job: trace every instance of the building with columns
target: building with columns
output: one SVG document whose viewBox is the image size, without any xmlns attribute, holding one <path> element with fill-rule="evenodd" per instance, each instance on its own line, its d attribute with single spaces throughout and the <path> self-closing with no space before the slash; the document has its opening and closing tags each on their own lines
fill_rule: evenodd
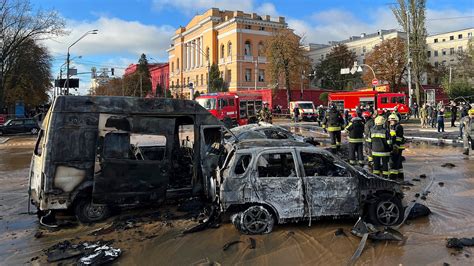
<svg viewBox="0 0 474 266">
<path fill-rule="evenodd" d="M 268 89 L 268 75 L 266 71 L 266 58 L 263 53 L 263 46 L 266 40 L 277 30 L 287 27 L 284 17 L 272 18 L 267 15 L 262 17 L 255 13 L 249 14 L 239 11 L 225 11 L 215 8 L 211 8 L 202 14 L 194 17 L 186 26 L 178 28 L 172 38 L 170 47 L 167 51 L 169 55 L 169 82 L 171 90 L 175 93 L 188 95 L 192 92 L 189 85 L 193 83 L 193 89 L 202 93 L 207 91 L 208 81 L 208 70 L 213 63 L 218 65 L 221 75 L 230 91 Z"/>
</svg>

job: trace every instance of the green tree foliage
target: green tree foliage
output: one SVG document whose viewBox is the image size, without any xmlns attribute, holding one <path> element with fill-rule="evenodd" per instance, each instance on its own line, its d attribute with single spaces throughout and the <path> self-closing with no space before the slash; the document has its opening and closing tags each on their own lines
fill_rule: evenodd
<svg viewBox="0 0 474 266">
<path fill-rule="evenodd" d="M 64 28 L 65 24 L 64 20 L 55 11 L 34 10 L 28 0 L 0 0 L 0 33 L 3 45 L 0 45 L 0 110 L 6 100 L 7 90 L 24 88 L 28 82 L 26 77 L 33 75 L 30 71 L 46 70 L 45 77 L 50 78 L 50 68 L 39 66 L 19 67 L 18 61 L 24 47 L 33 47 L 38 58 L 42 58 L 42 63 L 49 60 L 46 58 L 47 50 L 37 45 L 36 41 L 46 39 L 65 34 Z M 34 94 L 29 94 L 27 98 L 40 97 L 37 99 L 25 99 L 26 101 L 39 102 L 43 101 L 45 94 L 35 86 Z M 22 97 L 23 92 L 8 91 L 9 102 L 16 97 Z M 11 83 L 11 81 L 19 77 L 22 77 L 22 86 Z M 45 86 L 41 78 L 41 89 Z M 9 88 L 5 87 L 9 81 Z M 27 60 L 23 56 L 21 60 Z M 32 88 L 28 90 L 31 92 Z"/>
<path fill-rule="evenodd" d="M 217 63 L 216 65 L 215 63 L 211 65 L 209 75 L 210 88 L 210 92 L 220 92 L 227 91 L 227 88 L 224 83 L 225 83 L 221 75 Z"/>
<path fill-rule="evenodd" d="M 357 84 L 361 83 L 360 73 L 342 75 L 340 72 L 342 68 L 351 68 L 356 60 L 356 56 L 354 52 L 350 51 L 345 44 L 340 44 L 335 46 L 334 46 L 324 60 L 321 60 L 319 64 L 317 64 L 315 68 L 316 72 L 316 78 L 321 81 L 321 87 L 339 90 L 354 88 Z"/>
<path fill-rule="evenodd" d="M 328 101 L 328 92 L 324 92 L 319 95 L 319 101 L 320 99 L 323 103 L 327 103 Z"/>
<path fill-rule="evenodd" d="M 420 87 L 422 80 L 422 76 L 426 71 L 427 62 L 426 43 L 426 39 L 427 33 L 425 23 L 426 0 L 408 0 L 408 4 L 403 0 L 398 0 L 398 6 L 392 8 L 392 11 L 399 23 L 406 32 L 410 32 L 409 36 L 411 60 L 412 75 L 415 83 L 415 93 L 418 105 L 420 105 Z M 410 16 L 408 20 L 407 14 Z"/>
<path fill-rule="evenodd" d="M 468 50 L 463 52 L 458 53 L 458 57 L 457 64 L 451 67 L 451 83 L 449 80 L 449 70 L 446 70 L 443 78 L 441 83 L 443 88 L 450 98 L 454 98 L 462 96 L 474 96 L 474 52 L 472 40 L 470 40 L 468 46 Z"/>
<path fill-rule="evenodd" d="M 302 47 L 302 38 L 289 29 L 282 29 L 275 32 L 266 42 L 264 46 L 264 51 L 267 58 L 267 69 L 270 73 L 271 82 L 275 84 L 283 84 L 287 91 L 288 107 L 291 100 L 291 90 L 292 86 L 298 88 L 301 83 L 302 72 L 311 73 L 311 67 L 309 59 L 306 55 L 306 51 Z M 275 86 L 276 90 L 279 86 Z"/>
<path fill-rule="evenodd" d="M 152 92 L 151 74 L 150 74 L 148 66 L 148 61 L 145 54 L 142 54 L 139 59 L 136 71 L 134 73 L 124 76 L 124 92 L 125 96 L 129 96 L 144 97 Z"/>
<path fill-rule="evenodd" d="M 123 79 L 118 77 L 111 79 L 105 84 L 103 84 L 98 87 L 93 91 L 90 93 L 93 95 L 98 95 L 117 96 L 121 96 L 125 94 L 123 90 L 125 88 L 123 85 Z"/>
</svg>

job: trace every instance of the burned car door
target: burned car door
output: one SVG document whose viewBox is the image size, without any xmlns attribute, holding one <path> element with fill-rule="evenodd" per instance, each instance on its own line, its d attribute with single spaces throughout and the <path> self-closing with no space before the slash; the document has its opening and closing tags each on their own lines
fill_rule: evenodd
<svg viewBox="0 0 474 266">
<path fill-rule="evenodd" d="M 160 201 L 165 200 L 171 168 L 170 156 L 173 145 L 174 118 L 137 117 L 121 120 L 116 118 L 116 123 L 121 129 L 106 133 L 99 146 L 99 157 L 100 171 L 95 174 L 93 190 L 93 200 L 97 203 L 133 204 L 141 202 Z M 128 120 L 131 126 L 126 125 Z"/>
<path fill-rule="evenodd" d="M 299 154 L 304 173 L 303 178 L 305 190 L 305 200 L 309 203 L 310 217 L 347 215 L 357 212 L 359 206 L 357 185 L 358 179 L 349 172 L 341 162 L 337 161 L 332 156 L 313 151 L 300 151 Z"/>
<path fill-rule="evenodd" d="M 292 218 L 298 218 L 303 216 L 304 212 L 304 206 L 302 186 L 302 181 L 298 173 L 294 151 L 290 149 L 285 150 L 279 149 L 275 151 L 267 151 L 260 154 L 255 162 L 256 166 L 256 170 L 251 177 L 251 182 L 255 184 L 254 189 L 257 198 L 271 205 L 277 210 L 279 217 L 283 219 Z"/>
<path fill-rule="evenodd" d="M 216 195 L 216 182 L 214 176 L 214 171 L 222 162 L 225 157 L 225 149 L 223 143 L 224 138 L 223 137 L 222 127 L 219 125 L 201 125 L 200 128 L 201 143 L 200 144 L 200 151 L 201 167 L 203 175 L 204 192 L 206 196 L 210 199 L 214 199 Z"/>
</svg>

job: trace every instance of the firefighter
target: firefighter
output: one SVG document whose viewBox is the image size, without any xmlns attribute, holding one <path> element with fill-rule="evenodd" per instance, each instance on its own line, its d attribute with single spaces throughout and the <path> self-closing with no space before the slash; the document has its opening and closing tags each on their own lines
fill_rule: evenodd
<svg viewBox="0 0 474 266">
<path fill-rule="evenodd" d="M 364 163 L 363 151 L 364 133 L 364 121 L 359 117 L 357 113 L 353 113 L 351 121 L 345 129 L 348 133 L 349 149 L 349 163 L 353 165 L 357 163 L 362 167 Z M 356 153 L 357 155 L 357 162 L 356 159 Z"/>
<path fill-rule="evenodd" d="M 374 126 L 374 120 L 377 115 L 373 113 L 367 111 L 363 113 L 363 116 L 365 120 L 364 130 L 365 144 L 365 153 L 367 156 L 367 158 L 369 166 L 371 166 L 373 161 L 373 158 L 371 152 L 370 146 L 368 141 L 370 138 L 370 134 L 371 130 Z"/>
<path fill-rule="evenodd" d="M 262 108 L 259 112 L 259 121 L 262 122 L 272 123 L 272 114 L 268 107 L 269 106 L 268 103 L 264 103 L 264 108 Z"/>
<path fill-rule="evenodd" d="M 370 145 L 372 151 L 373 163 L 373 173 L 380 176 L 387 177 L 389 176 L 389 163 L 390 153 L 392 149 L 392 142 L 389 131 L 384 127 L 385 123 L 385 120 L 383 116 L 377 116 L 375 119 L 375 126 L 371 129 L 371 133 L 370 137 L 368 141 Z"/>
<path fill-rule="evenodd" d="M 392 114 L 394 114 L 399 118 L 399 122 L 400 121 L 402 117 L 401 118 L 401 114 L 398 112 L 398 105 L 394 107 Z"/>
<path fill-rule="evenodd" d="M 404 146 L 405 141 L 404 134 L 403 126 L 399 123 L 399 119 L 396 114 L 392 114 L 389 116 L 390 130 L 390 134 L 392 141 L 393 147 L 390 158 L 390 179 L 396 179 L 403 180 L 404 176 L 402 162 L 403 158 L 402 153 L 405 147 Z"/>
<path fill-rule="evenodd" d="M 340 113 L 337 109 L 335 104 L 332 104 L 329 111 L 327 112 L 323 122 L 323 129 L 329 133 L 331 141 L 331 148 L 334 152 L 339 150 L 341 145 L 341 132 L 344 122 L 342 117 Z"/>
<path fill-rule="evenodd" d="M 469 155 L 469 149 L 470 147 L 473 151 L 474 149 L 474 109 L 470 109 L 468 112 L 468 116 L 463 117 L 461 120 L 461 124 L 462 124 L 464 129 L 463 132 L 463 144 L 464 150 L 463 154 L 468 155 Z M 470 141 L 470 146 L 469 144 Z"/>
</svg>

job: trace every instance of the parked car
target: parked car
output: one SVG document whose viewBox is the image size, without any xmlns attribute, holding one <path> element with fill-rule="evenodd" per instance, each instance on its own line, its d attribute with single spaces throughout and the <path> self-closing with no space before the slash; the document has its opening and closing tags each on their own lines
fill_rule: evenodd
<svg viewBox="0 0 474 266">
<path fill-rule="evenodd" d="M 6 121 L 7 120 L 5 115 L 0 114 L 0 125 L 3 125 Z"/>
<path fill-rule="evenodd" d="M 231 215 L 233 223 L 241 232 L 249 234 L 259 234 L 271 232 L 275 224 L 327 217 L 361 217 L 365 220 L 377 225 L 392 226 L 399 224 L 403 219 L 404 208 L 402 204 L 403 194 L 399 183 L 394 181 L 376 176 L 365 171 L 361 168 L 355 168 L 323 149 L 305 143 L 288 140 L 279 140 L 260 139 L 256 140 L 246 140 L 233 144 L 224 162 L 216 171 L 216 190 L 223 211 Z"/>
<path fill-rule="evenodd" d="M 0 135 L 11 134 L 27 133 L 36 134 L 38 133 L 40 128 L 36 120 L 35 119 L 27 118 L 23 118 L 19 119 L 11 119 L 6 122 L 2 125 L 0 125 Z"/>
<path fill-rule="evenodd" d="M 268 123 L 262 122 L 258 122 L 260 123 L 246 125 L 233 128 L 230 129 L 233 135 L 229 134 L 225 135 L 226 142 L 235 142 L 235 138 L 237 137 L 239 141 L 250 139 L 271 139 L 290 140 L 300 142 L 304 142 L 316 145 L 320 144 L 311 137 L 306 137 L 299 135 L 295 134 L 284 128 L 280 126 Z"/>
</svg>

